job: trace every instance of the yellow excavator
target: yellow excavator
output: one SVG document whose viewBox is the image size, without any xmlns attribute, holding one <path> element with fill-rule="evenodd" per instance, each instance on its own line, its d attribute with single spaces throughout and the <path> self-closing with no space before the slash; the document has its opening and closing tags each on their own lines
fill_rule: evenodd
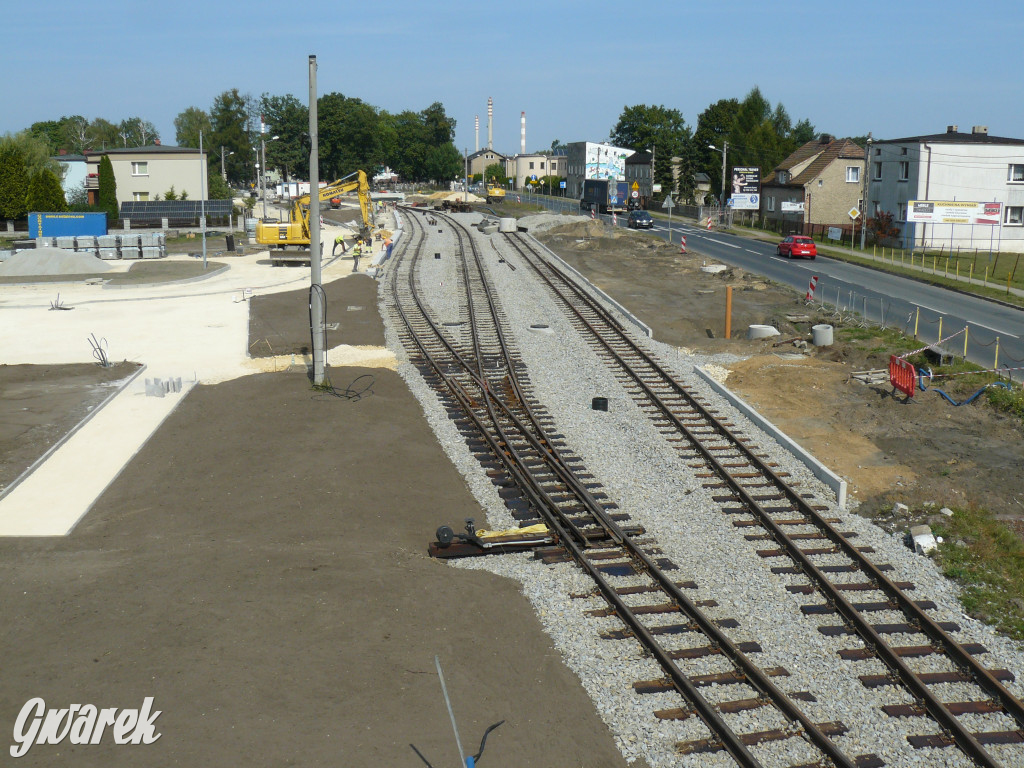
<svg viewBox="0 0 1024 768">
<path fill-rule="evenodd" d="M 308 252 L 310 245 L 309 207 L 311 199 L 310 193 L 293 200 L 288 222 L 257 222 L 256 233 L 256 240 L 258 244 L 270 247 L 283 249 L 289 246 L 305 249 L 305 253 L 300 252 L 299 256 L 308 259 Z M 318 196 L 321 202 L 329 201 L 351 191 L 357 191 L 362 219 L 362 228 L 359 236 L 365 241 L 370 239 L 375 225 L 368 181 L 365 173 L 360 170 L 333 182 L 320 189 Z"/>
<path fill-rule="evenodd" d="M 505 189 L 492 180 L 492 181 L 487 184 L 486 191 L 486 202 L 489 204 L 495 204 L 504 202 L 505 196 Z"/>
</svg>

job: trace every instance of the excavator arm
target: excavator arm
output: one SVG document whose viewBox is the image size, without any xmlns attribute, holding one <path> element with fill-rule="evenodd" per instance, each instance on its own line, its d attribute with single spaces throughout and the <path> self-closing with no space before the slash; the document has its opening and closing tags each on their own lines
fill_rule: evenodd
<svg viewBox="0 0 1024 768">
<path fill-rule="evenodd" d="M 311 195 L 307 194 L 294 199 L 289 215 L 289 225 L 265 224 L 260 221 L 257 225 L 257 240 L 260 244 L 283 246 L 290 245 L 308 248 L 310 241 L 309 210 Z M 365 240 L 370 239 L 375 224 L 368 180 L 364 172 L 359 170 L 329 184 L 318 191 L 318 199 L 323 202 L 348 192 L 357 191 L 362 220 L 361 237 Z"/>
</svg>

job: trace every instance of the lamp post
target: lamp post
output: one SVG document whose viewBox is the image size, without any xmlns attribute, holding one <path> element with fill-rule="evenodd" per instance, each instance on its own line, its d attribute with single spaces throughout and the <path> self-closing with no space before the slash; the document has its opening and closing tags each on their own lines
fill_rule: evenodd
<svg viewBox="0 0 1024 768">
<path fill-rule="evenodd" d="M 225 157 L 228 156 L 234 155 L 235 151 L 229 152 L 225 155 L 225 146 L 221 144 L 221 168 L 222 178 L 226 184 L 226 178 Z"/>
<path fill-rule="evenodd" d="M 261 133 L 261 156 L 260 177 L 262 188 L 263 220 L 267 219 L 266 202 L 266 159 L 265 155 L 266 151 L 266 143 Z M 270 141 L 275 141 L 281 137 L 274 135 Z"/>
<path fill-rule="evenodd" d="M 726 181 L 726 170 L 727 160 L 728 142 L 723 140 L 723 149 L 720 150 L 712 144 L 708 144 L 708 148 L 722 153 L 721 195 L 720 206 L 723 211 L 725 207 L 726 191 L 725 185 Z"/>
<path fill-rule="evenodd" d="M 867 137 L 865 154 L 862 200 L 861 212 L 863 218 L 861 224 L 862 226 L 860 247 L 863 253 L 866 247 L 866 224 L 868 216 L 868 194 L 870 189 L 868 172 L 870 165 L 870 158 L 871 146 L 873 141 L 871 132 L 869 132 Z"/>
</svg>

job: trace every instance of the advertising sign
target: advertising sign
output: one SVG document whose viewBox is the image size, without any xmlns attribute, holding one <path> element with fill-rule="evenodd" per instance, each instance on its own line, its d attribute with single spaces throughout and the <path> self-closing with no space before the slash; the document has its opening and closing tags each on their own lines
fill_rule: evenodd
<svg viewBox="0 0 1024 768">
<path fill-rule="evenodd" d="M 805 211 L 805 204 L 803 201 L 799 202 L 782 201 L 781 204 L 781 211 L 784 213 L 792 213 L 799 212 L 801 213 Z"/>
<path fill-rule="evenodd" d="M 729 206 L 736 210 L 758 210 L 760 203 L 760 194 L 736 194 L 734 193 L 728 202 Z"/>
<path fill-rule="evenodd" d="M 612 181 L 620 181 L 625 179 L 625 159 L 633 154 L 632 150 L 601 144 L 585 143 L 585 158 L 584 179 L 606 179 Z"/>
<path fill-rule="evenodd" d="M 1002 203 L 998 202 L 936 201 L 908 201 L 907 222 L 999 225 L 1002 217 Z"/>
<path fill-rule="evenodd" d="M 732 194 L 734 197 L 741 194 L 746 195 L 759 195 L 760 189 L 760 170 L 758 167 L 738 166 L 733 168 L 732 177 Z"/>
</svg>

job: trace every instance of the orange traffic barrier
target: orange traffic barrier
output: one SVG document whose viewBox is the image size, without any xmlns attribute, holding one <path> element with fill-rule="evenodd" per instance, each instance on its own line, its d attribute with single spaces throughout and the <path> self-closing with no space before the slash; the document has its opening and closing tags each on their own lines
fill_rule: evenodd
<svg viewBox="0 0 1024 768">
<path fill-rule="evenodd" d="M 916 369 L 912 364 L 892 354 L 890 358 L 889 369 L 890 382 L 894 389 L 903 392 L 908 398 L 913 397 L 915 392 L 916 376 Z"/>
</svg>

